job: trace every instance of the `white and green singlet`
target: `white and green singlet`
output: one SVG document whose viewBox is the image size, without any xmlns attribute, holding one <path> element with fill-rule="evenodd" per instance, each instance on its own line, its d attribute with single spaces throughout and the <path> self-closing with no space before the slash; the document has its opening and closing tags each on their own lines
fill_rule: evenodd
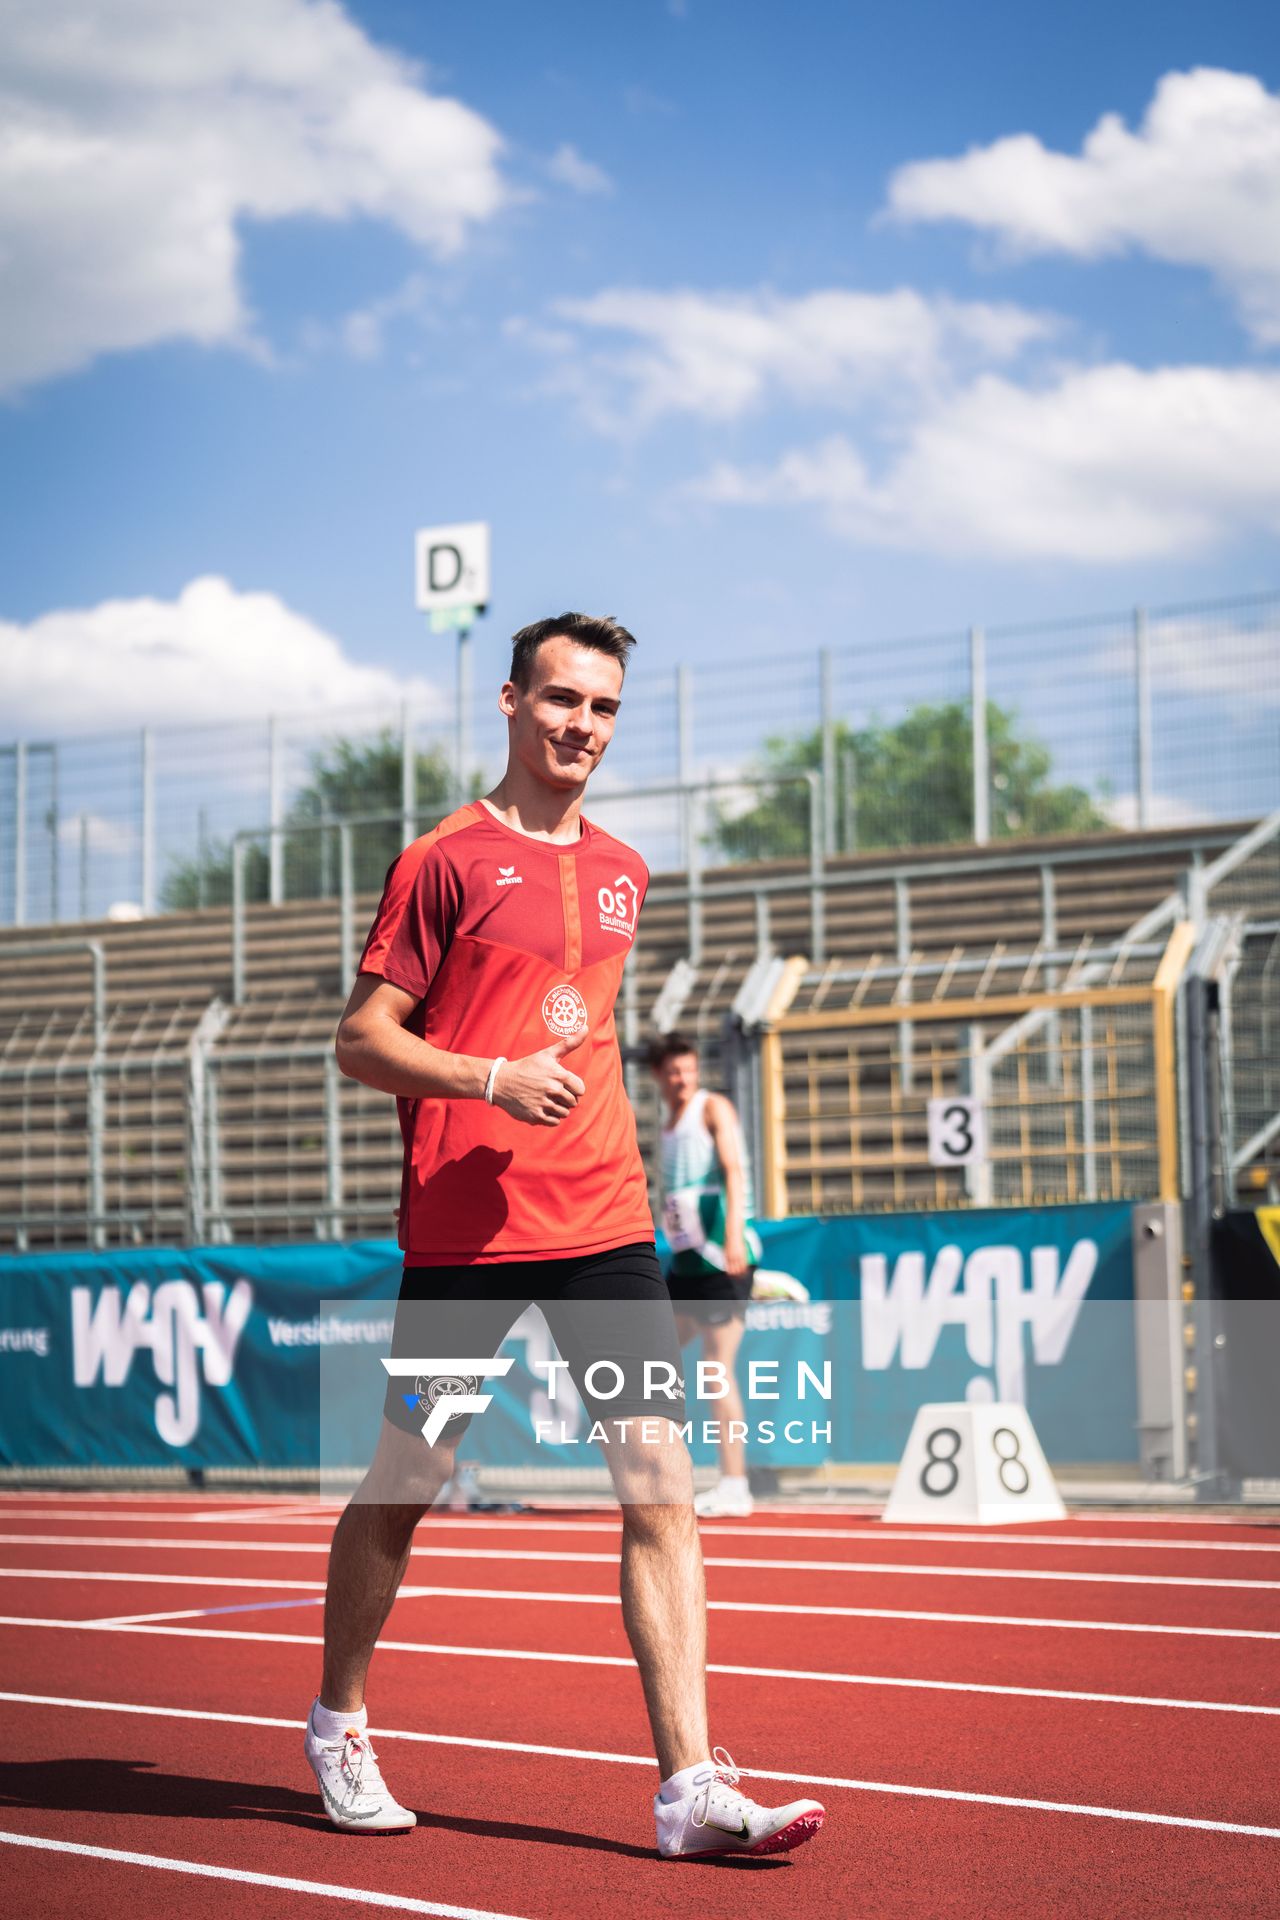
<svg viewBox="0 0 1280 1920">
<path fill-rule="evenodd" d="M 672 1250 L 671 1274 L 693 1277 L 709 1268 L 726 1272 L 725 1242 L 727 1221 L 724 1174 L 706 1118 L 707 1089 L 699 1089 L 675 1125 L 663 1128 L 660 1136 L 663 1203 L 663 1227 Z M 753 1224 L 754 1203 L 750 1165 L 736 1114 L 733 1118 L 744 1181 L 744 1236 L 748 1257 L 754 1267 L 762 1258 L 762 1245 Z"/>
</svg>

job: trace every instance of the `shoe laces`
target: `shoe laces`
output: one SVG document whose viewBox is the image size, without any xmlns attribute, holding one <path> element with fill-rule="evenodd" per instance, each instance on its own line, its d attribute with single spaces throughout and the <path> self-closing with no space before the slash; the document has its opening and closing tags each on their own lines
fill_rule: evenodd
<svg viewBox="0 0 1280 1920">
<path fill-rule="evenodd" d="M 737 1794 L 740 1771 L 724 1748 L 717 1746 L 712 1749 L 712 1764 L 695 1775 L 692 1784 L 694 1789 L 701 1792 L 701 1802 L 695 1804 L 690 1814 L 691 1824 L 702 1827 L 706 1824 L 710 1810 L 712 1795 L 718 1785 Z M 747 1806 L 755 1806 L 745 1795 L 738 1795 Z"/>
<path fill-rule="evenodd" d="M 347 1786 L 347 1799 L 354 1800 L 383 1786 L 374 1751 L 366 1733 L 358 1729 L 350 1727 L 345 1730 L 340 1743 L 330 1743 L 329 1751 L 337 1757 L 339 1770 Z"/>
</svg>

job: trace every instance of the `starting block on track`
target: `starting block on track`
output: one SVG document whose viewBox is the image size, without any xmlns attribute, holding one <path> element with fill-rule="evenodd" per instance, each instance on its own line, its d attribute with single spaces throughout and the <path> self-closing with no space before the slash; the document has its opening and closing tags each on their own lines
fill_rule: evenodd
<svg viewBox="0 0 1280 1920">
<path fill-rule="evenodd" d="M 1020 1403 L 968 1402 L 929 1404 L 918 1410 L 883 1518 L 886 1523 L 966 1521 L 983 1525 L 1064 1519 L 1066 1511 L 1026 1410 Z"/>
</svg>

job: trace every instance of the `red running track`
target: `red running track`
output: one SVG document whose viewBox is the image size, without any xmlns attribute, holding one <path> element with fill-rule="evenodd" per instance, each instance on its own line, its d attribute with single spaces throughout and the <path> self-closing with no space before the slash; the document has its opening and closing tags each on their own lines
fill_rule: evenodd
<svg viewBox="0 0 1280 1920">
<path fill-rule="evenodd" d="M 1280 1913 L 1280 1538 L 1274 1524 L 1106 1515 L 967 1538 L 963 1529 L 885 1529 L 864 1512 L 765 1513 L 749 1523 L 707 1525 L 713 1729 L 766 1801 L 813 1791 L 829 1808 L 826 1829 L 795 1856 L 755 1862 L 664 1864 L 653 1855 L 647 1727 L 615 1600 L 617 1522 L 599 1513 L 428 1520 L 407 1583 L 391 1619 L 371 1677 L 371 1706 L 387 1777 L 420 1816 L 416 1833 L 379 1840 L 335 1834 L 322 1817 L 300 1749 L 300 1724 L 315 1687 L 329 1509 L 281 1503 L 0 1495 L 0 1702 L 9 1735 L 0 1769 L 0 1870 L 22 1915 L 192 1914 L 300 1915 L 397 1909 L 553 1920 L 630 1920 L 630 1916 L 1020 1916 Z"/>
</svg>

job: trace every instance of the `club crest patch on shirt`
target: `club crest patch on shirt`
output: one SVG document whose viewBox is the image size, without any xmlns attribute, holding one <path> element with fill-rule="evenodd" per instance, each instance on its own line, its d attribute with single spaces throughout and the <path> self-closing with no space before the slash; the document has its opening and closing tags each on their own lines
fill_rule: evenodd
<svg viewBox="0 0 1280 1920">
<path fill-rule="evenodd" d="M 581 994 L 569 983 L 561 983 L 548 991 L 542 1004 L 542 1017 L 549 1030 L 558 1038 L 572 1038 L 583 1032 L 588 1024 L 588 1014 L 586 1004 Z"/>
</svg>

